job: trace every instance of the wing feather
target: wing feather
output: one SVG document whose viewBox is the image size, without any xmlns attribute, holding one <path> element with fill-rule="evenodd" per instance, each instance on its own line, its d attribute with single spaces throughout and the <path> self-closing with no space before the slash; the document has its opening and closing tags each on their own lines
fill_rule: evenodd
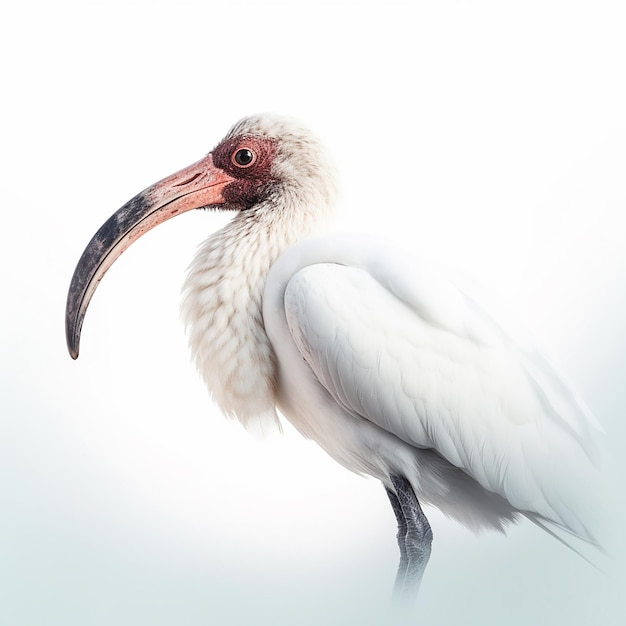
<svg viewBox="0 0 626 626">
<path fill-rule="evenodd" d="M 417 448 L 432 449 L 476 480 L 483 487 L 506 498 L 515 508 L 541 516 L 583 537 L 591 538 L 579 507 L 579 495 L 589 493 L 593 471 L 595 422 L 586 408 L 533 347 L 519 341 L 492 320 L 474 298 L 433 269 L 421 267 L 410 275 L 389 263 L 355 267 L 333 263 L 316 263 L 302 268 L 291 277 L 283 294 L 287 323 L 296 346 L 319 381 L 337 403 L 352 414 L 372 422 Z"/>
</svg>

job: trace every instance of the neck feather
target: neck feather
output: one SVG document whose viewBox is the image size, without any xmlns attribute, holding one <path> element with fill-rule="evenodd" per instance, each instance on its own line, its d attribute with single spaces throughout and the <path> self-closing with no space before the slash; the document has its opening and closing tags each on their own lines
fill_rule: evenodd
<svg viewBox="0 0 626 626">
<path fill-rule="evenodd" d="M 237 214 L 233 220 L 201 245 L 191 265 L 184 286 L 182 314 L 188 333 L 189 342 L 196 365 L 214 399 L 226 415 L 238 418 L 246 427 L 258 418 L 262 426 L 278 423 L 275 408 L 276 384 L 276 364 L 273 350 L 265 332 L 262 314 L 262 300 L 267 275 L 272 264 L 285 249 L 297 241 L 320 230 L 328 211 L 306 211 L 285 201 L 284 206 L 260 206 Z"/>
</svg>

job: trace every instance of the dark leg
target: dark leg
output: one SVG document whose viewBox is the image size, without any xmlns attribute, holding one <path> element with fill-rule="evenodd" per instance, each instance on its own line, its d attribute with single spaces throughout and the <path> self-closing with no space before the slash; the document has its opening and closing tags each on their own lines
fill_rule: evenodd
<svg viewBox="0 0 626 626">
<path fill-rule="evenodd" d="M 391 475 L 393 491 L 386 489 L 398 522 L 398 543 L 400 550 L 400 563 L 395 585 L 395 593 L 406 598 L 414 598 L 417 593 L 425 569 L 431 553 L 432 533 L 429 522 L 423 512 L 415 494 L 410 484 L 405 477 Z"/>
<path fill-rule="evenodd" d="M 400 552 L 400 562 L 398 568 L 394 586 L 396 593 L 403 588 L 408 562 L 406 544 L 407 524 L 398 498 L 393 490 L 385 488 L 397 520 L 398 527 L 398 531 L 396 536 Z"/>
</svg>

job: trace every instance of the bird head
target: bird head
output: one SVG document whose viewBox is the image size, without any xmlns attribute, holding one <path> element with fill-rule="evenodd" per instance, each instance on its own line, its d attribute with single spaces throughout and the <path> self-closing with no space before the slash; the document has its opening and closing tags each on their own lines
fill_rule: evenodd
<svg viewBox="0 0 626 626">
<path fill-rule="evenodd" d="M 267 200 L 272 207 L 277 205 L 276 199 L 291 198 L 305 205 L 315 204 L 330 205 L 336 192 L 335 173 L 330 159 L 323 146 L 310 130 L 292 119 L 264 114 L 245 118 L 233 126 L 227 135 L 212 151 L 214 165 L 231 175 L 235 179 L 225 190 L 226 207 L 243 210 L 262 207 Z"/>
<path fill-rule="evenodd" d="M 295 217 L 298 211 L 315 211 L 323 213 L 332 203 L 336 188 L 334 171 L 321 144 L 310 131 L 293 120 L 265 114 L 245 118 L 233 126 L 224 139 L 204 158 L 147 188 L 124 205 L 101 226 L 87 246 L 77 265 L 69 289 L 66 310 L 66 335 L 69 353 L 74 359 L 78 357 L 81 328 L 87 308 L 99 282 L 117 258 L 138 238 L 162 222 L 192 209 L 209 208 L 235 211 L 250 220 L 260 211 L 283 211 L 287 217 Z"/>
</svg>

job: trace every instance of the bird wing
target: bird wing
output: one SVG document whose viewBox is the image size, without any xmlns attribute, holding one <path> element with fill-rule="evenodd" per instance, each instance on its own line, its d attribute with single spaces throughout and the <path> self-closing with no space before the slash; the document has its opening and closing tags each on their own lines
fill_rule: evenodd
<svg viewBox="0 0 626 626">
<path fill-rule="evenodd" d="M 368 252 L 353 262 L 339 254 L 340 262 L 306 263 L 291 275 L 284 290 L 285 317 L 295 345 L 320 383 L 338 404 L 351 413 L 372 422 L 417 448 L 431 448 L 486 488 L 506 498 L 517 509 L 537 514 L 584 538 L 591 538 L 576 507 L 594 469 L 596 425 L 592 416 L 564 382 L 530 344 L 506 331 L 487 315 L 475 299 L 435 268 L 423 263 L 408 265 L 394 254 Z"/>
</svg>

